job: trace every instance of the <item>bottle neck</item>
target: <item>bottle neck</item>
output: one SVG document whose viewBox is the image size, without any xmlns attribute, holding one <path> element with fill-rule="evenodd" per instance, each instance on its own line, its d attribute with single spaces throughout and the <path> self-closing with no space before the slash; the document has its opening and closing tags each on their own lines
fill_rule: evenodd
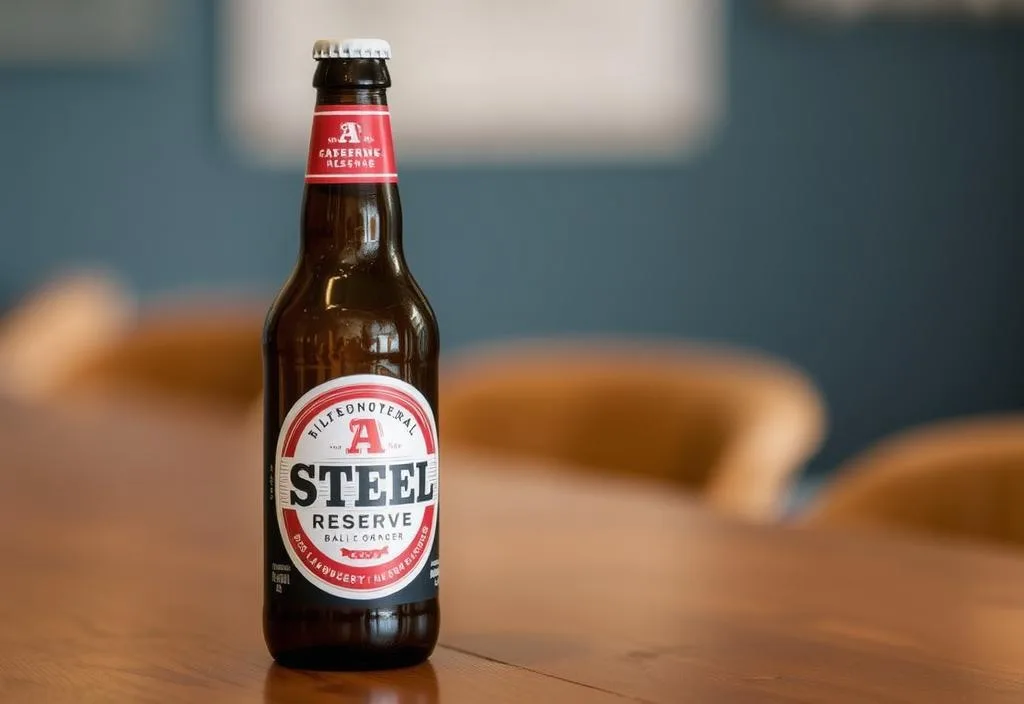
<svg viewBox="0 0 1024 704">
<path fill-rule="evenodd" d="M 313 83 L 317 92 L 306 177 L 301 228 L 303 261 L 316 266 L 324 264 L 344 268 L 380 266 L 402 267 L 401 241 L 402 219 L 386 94 L 390 81 L 385 61 L 375 59 L 328 59 L 319 61 Z"/>
</svg>

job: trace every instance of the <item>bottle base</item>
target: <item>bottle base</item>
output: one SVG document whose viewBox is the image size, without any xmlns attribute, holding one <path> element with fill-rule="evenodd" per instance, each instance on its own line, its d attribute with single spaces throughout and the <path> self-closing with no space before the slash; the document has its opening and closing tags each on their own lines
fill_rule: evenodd
<svg viewBox="0 0 1024 704">
<path fill-rule="evenodd" d="M 433 652 L 433 648 L 409 646 L 375 652 L 371 650 L 341 646 L 317 646 L 296 649 L 271 654 L 279 665 L 291 669 L 326 671 L 360 671 L 397 669 L 414 666 L 425 662 Z"/>
<path fill-rule="evenodd" d="M 438 640 L 439 624 L 438 599 L 432 598 L 424 601 L 383 608 L 360 609 L 348 606 L 328 607 L 307 606 L 269 601 L 264 613 L 264 640 L 270 654 L 280 666 L 293 669 L 347 671 L 392 669 L 412 666 L 426 661 L 432 653 Z"/>
</svg>

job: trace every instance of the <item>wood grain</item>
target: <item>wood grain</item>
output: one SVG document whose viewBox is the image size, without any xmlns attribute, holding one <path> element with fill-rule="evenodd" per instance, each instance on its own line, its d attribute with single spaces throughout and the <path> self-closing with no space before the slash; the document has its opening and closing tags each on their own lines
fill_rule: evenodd
<svg viewBox="0 0 1024 704">
<path fill-rule="evenodd" d="M 1024 561 L 1008 553 L 873 539 L 850 534 L 748 526 L 714 515 L 683 497 L 635 484 L 468 456 L 445 458 L 442 540 L 443 642 L 427 666 L 394 672 L 352 674 L 291 672 L 272 665 L 259 636 L 260 478 L 252 435 L 220 419 L 158 417 L 116 409 L 0 407 L 0 452 L 5 459 L 0 497 L 0 702 L 285 702 L 623 702 L 1021 702 L 1024 694 Z"/>
<path fill-rule="evenodd" d="M 509 467 L 504 474 L 478 470 L 471 482 L 448 481 L 445 535 L 458 544 L 459 556 L 445 563 L 445 600 L 456 606 L 445 612 L 444 643 L 650 701 L 674 701 L 680 690 L 696 701 L 951 702 L 1020 702 L 1024 696 L 1024 603 L 1020 590 L 1024 564 L 1013 554 L 973 552 L 932 545 L 870 540 L 855 534 L 756 528 L 720 518 L 670 494 L 609 482 L 581 485 L 562 475 Z M 483 581 L 492 586 L 487 599 L 473 598 Z M 472 498 L 498 495 L 502 501 L 485 504 Z"/>
</svg>

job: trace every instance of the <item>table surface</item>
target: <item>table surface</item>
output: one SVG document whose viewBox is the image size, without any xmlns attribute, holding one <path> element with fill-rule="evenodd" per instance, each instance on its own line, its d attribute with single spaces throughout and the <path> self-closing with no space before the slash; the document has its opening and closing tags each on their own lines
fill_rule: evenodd
<svg viewBox="0 0 1024 704">
<path fill-rule="evenodd" d="M 928 545 L 854 535 L 746 525 L 713 514 L 684 496 L 625 481 L 600 480 L 521 463 L 455 456 L 443 458 L 442 641 L 428 665 L 393 672 L 352 674 L 288 671 L 272 664 L 260 637 L 260 476 L 257 438 L 228 421 L 77 408 L 36 409 L 0 404 L 0 454 L 5 458 L 0 496 L 0 701 L 9 702 L 620 702 L 972 702 L 1024 702 L 1024 559 L 997 551 Z"/>
</svg>

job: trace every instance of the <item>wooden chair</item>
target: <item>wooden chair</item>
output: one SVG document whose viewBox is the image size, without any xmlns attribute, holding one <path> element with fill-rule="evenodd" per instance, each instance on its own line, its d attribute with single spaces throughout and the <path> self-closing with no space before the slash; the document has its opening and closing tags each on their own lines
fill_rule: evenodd
<svg viewBox="0 0 1024 704">
<path fill-rule="evenodd" d="M 803 520 L 810 525 L 841 525 L 879 528 L 1024 547 L 1024 413 L 948 421 L 903 433 L 883 442 L 843 466 L 832 485 L 826 488 Z"/>
<path fill-rule="evenodd" d="M 60 394 L 62 384 L 71 371 L 102 351 L 130 327 L 135 313 L 135 301 L 117 281 L 101 272 L 79 271 L 58 277 L 31 293 L 0 320 L 0 394 L 26 401 L 40 400 Z"/>
<path fill-rule="evenodd" d="M 114 279 L 102 273 L 86 271 L 61 276 L 39 288 L 0 320 L 0 395 L 38 403 L 99 400 L 134 401 L 212 409 L 245 412 L 262 390 L 260 338 L 266 306 L 221 299 L 170 302 L 140 310 L 134 298 Z"/>
<path fill-rule="evenodd" d="M 463 354 L 444 366 L 440 393 L 442 448 L 535 458 L 603 472 L 666 482 L 703 496 L 709 504 L 749 519 L 772 519 L 780 513 L 790 478 L 819 445 L 824 429 L 824 408 L 818 392 L 802 373 L 775 360 L 733 350 L 687 347 L 656 342 L 615 342 L 604 340 L 526 342 Z"/>
<path fill-rule="evenodd" d="M 262 365 L 260 341 L 264 312 L 263 307 L 191 304 L 170 306 L 145 312 L 134 326 L 102 350 L 66 374 L 62 384 L 63 394 L 71 399 L 133 399 L 168 405 L 183 405 L 244 414 L 262 391 Z"/>
</svg>

